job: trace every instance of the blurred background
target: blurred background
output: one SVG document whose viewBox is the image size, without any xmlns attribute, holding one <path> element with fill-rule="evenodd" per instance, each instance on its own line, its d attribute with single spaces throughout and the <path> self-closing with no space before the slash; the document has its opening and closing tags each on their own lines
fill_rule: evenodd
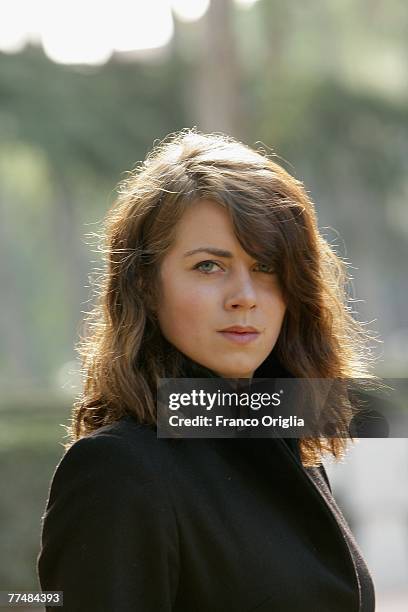
<svg viewBox="0 0 408 612">
<path fill-rule="evenodd" d="M 60 456 L 73 399 L 80 386 L 75 348 L 84 314 L 92 308 L 92 272 L 102 265 L 94 236 L 108 207 L 114 201 L 117 182 L 148 153 L 154 142 L 179 129 L 196 126 L 200 131 L 221 131 L 278 156 L 286 169 L 304 182 L 317 209 L 321 231 L 340 255 L 349 260 L 358 315 L 383 341 L 376 345 L 378 375 L 406 378 L 408 371 L 408 206 L 408 7 L 403 0 L 325 0 L 280 2 L 276 0 L 70 0 L 2 0 L 0 24 L 0 335 L 0 478 L 3 493 L 0 504 L 0 589 L 37 590 L 35 563 L 49 482 Z M 337 497 L 355 531 L 376 583 L 379 612 L 408 610 L 408 453 L 407 440 L 363 440 L 340 465 L 328 466 Z"/>
</svg>

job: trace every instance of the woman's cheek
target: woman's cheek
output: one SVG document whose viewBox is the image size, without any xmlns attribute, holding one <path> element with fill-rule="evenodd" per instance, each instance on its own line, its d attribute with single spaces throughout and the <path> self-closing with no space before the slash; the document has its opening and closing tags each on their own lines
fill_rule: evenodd
<svg viewBox="0 0 408 612">
<path fill-rule="evenodd" d="M 214 287 L 193 285 L 185 288 L 183 292 L 183 297 L 191 307 L 193 309 L 196 311 L 207 312 L 209 308 L 213 307 L 216 302 L 218 293 Z"/>
</svg>

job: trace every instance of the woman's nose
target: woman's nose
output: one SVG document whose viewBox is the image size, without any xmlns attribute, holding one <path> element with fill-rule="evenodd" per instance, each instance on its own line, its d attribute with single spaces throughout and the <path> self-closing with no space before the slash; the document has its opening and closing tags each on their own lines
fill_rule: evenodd
<svg viewBox="0 0 408 612">
<path fill-rule="evenodd" d="M 256 293 L 253 281 L 251 278 L 249 273 L 240 273 L 233 279 L 228 287 L 225 302 L 225 309 L 236 309 L 240 308 L 245 309 L 250 309 L 255 307 L 257 302 Z"/>
</svg>

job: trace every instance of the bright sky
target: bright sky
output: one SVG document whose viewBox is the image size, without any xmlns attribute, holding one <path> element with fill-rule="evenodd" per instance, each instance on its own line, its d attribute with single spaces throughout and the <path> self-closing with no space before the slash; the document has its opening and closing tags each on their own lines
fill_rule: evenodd
<svg viewBox="0 0 408 612">
<path fill-rule="evenodd" d="M 106 62 L 114 51 L 133 51 L 163 47 L 171 40 L 174 30 L 173 17 L 185 22 L 192 22 L 201 18 L 206 12 L 211 0 L 17 0 L 2 0 L 1 5 L 0 36 L 0 51 L 7 53 L 15 53 L 21 51 L 29 41 L 41 44 L 46 54 L 52 61 L 67 64 L 81 64 L 100 65 Z M 234 0 L 243 8 L 249 8 L 258 0 Z"/>
</svg>

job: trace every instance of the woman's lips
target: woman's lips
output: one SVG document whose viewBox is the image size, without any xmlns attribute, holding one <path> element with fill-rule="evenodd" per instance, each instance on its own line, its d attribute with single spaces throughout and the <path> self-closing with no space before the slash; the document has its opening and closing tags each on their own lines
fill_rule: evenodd
<svg viewBox="0 0 408 612">
<path fill-rule="evenodd" d="M 223 331 L 218 332 L 223 335 L 227 340 L 234 342 L 238 344 L 246 344 L 251 342 L 255 340 L 259 336 L 259 332 L 245 332 Z"/>
</svg>

